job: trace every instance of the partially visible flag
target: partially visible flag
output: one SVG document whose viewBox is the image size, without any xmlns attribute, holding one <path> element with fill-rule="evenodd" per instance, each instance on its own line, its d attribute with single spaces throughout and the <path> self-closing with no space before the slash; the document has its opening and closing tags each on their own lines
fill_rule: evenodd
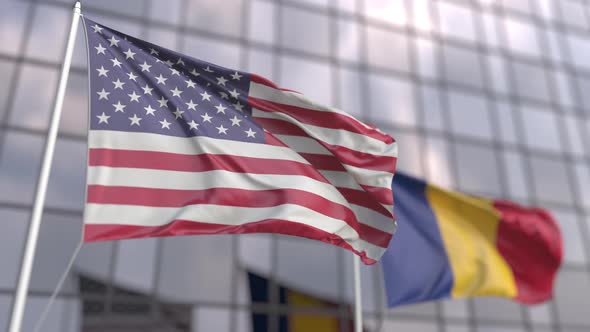
<svg viewBox="0 0 590 332">
<path fill-rule="evenodd" d="M 558 225 L 547 211 L 536 208 L 527 208 L 507 201 L 483 199 L 445 190 L 409 176 L 397 173 L 392 187 L 396 193 L 396 213 L 399 226 L 398 235 L 384 256 L 382 262 L 389 306 L 394 306 L 444 298 L 456 298 L 472 296 L 498 296 L 511 298 L 518 302 L 531 304 L 545 301 L 551 297 L 554 279 L 562 259 L 562 241 Z"/>
<path fill-rule="evenodd" d="M 368 264 L 375 263 L 385 251 L 395 230 L 391 184 L 396 164 L 397 146 L 393 138 L 341 111 L 320 105 L 297 93 L 281 89 L 269 81 L 253 74 L 231 70 L 186 56 L 129 36 L 89 20 L 84 19 L 88 44 L 91 100 L 87 194 L 85 214 L 85 241 L 96 241 L 161 236 L 266 232 L 298 236 L 322 241 L 354 251 Z"/>
<path fill-rule="evenodd" d="M 288 315 L 279 315 L 279 332 L 353 332 L 354 323 L 352 319 L 346 319 L 344 323 L 338 317 L 299 313 L 292 313 Z M 313 309 L 321 308 L 337 310 L 339 307 L 337 303 L 324 300 L 283 286 L 278 286 L 278 302 L 283 305 L 297 306 L 299 310 L 306 307 Z M 259 275 L 249 272 L 248 277 L 251 300 L 253 304 L 262 304 L 271 305 L 272 303 L 269 292 L 269 280 Z M 252 313 L 252 322 L 253 332 L 264 332 L 271 331 L 269 314 L 264 313 Z M 348 304 L 346 309 L 352 313 L 351 308 Z"/>
</svg>

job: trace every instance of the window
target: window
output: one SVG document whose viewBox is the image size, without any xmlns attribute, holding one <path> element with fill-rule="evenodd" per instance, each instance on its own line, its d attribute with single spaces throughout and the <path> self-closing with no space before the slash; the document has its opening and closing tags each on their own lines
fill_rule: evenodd
<svg viewBox="0 0 590 332">
<path fill-rule="evenodd" d="M 480 95 L 467 94 L 455 91 L 448 92 L 451 120 L 451 126 L 454 133 L 461 135 L 488 140 L 492 139 L 491 121 L 487 101 Z"/>
<path fill-rule="evenodd" d="M 589 93 L 585 93 L 585 91 L 590 91 L 590 76 L 583 76 L 579 75 L 576 77 L 577 89 L 581 92 L 580 94 L 582 105 L 581 105 L 584 109 L 586 113 L 586 114 L 590 114 L 590 95 Z"/>
<path fill-rule="evenodd" d="M 0 60 L 0 77 L 4 77 L 0 82 L 0 120 L 4 115 L 6 102 L 9 97 L 10 85 L 14 84 L 12 79 L 15 68 L 14 64 L 12 62 Z"/>
<path fill-rule="evenodd" d="M 573 26 L 574 27 L 582 29 L 588 29 L 590 26 L 589 26 L 586 14 L 587 7 L 587 3 L 574 0 L 564 0 L 556 2 L 560 5 L 561 16 L 561 20 L 564 24 Z"/>
<path fill-rule="evenodd" d="M 57 207 L 76 210 L 81 210 L 84 204 L 85 190 L 85 181 L 87 146 L 86 142 L 59 139 L 56 144 L 55 153 L 47 194 L 46 206 Z"/>
<path fill-rule="evenodd" d="M 149 238 L 145 239 L 137 239 L 122 241 L 117 244 L 117 257 L 115 265 L 114 279 L 120 284 L 127 285 L 136 290 L 142 290 L 149 295 L 155 287 L 155 279 L 157 266 L 156 265 L 156 258 L 158 247 L 161 243 L 161 239 L 155 238 Z"/>
<path fill-rule="evenodd" d="M 69 29 L 70 16 L 68 12 L 51 6 L 39 6 L 35 11 L 34 21 L 30 39 L 28 41 L 26 55 L 32 58 L 46 60 L 56 62 L 61 62 L 63 57 L 67 35 Z"/>
<path fill-rule="evenodd" d="M 30 284 L 30 290 L 35 291 L 48 293 L 54 290 L 61 276 L 66 269 L 68 262 L 79 242 L 82 233 L 81 214 L 76 216 L 70 216 L 58 215 L 54 213 L 44 213 L 41 225 Z M 71 294 L 74 290 L 75 282 L 67 278 L 63 291 Z"/>
<path fill-rule="evenodd" d="M 486 43 L 488 47 L 489 46 L 495 48 L 499 47 L 499 39 L 496 21 L 497 21 L 497 17 L 495 15 L 484 13 L 482 16 L 483 25 Z"/>
<path fill-rule="evenodd" d="M 433 24 L 431 16 L 430 5 L 431 1 L 427 0 L 414 0 L 409 2 L 413 5 L 412 11 L 413 15 L 413 24 L 416 29 L 428 32 L 432 30 L 432 26 Z"/>
<path fill-rule="evenodd" d="M 308 53 L 313 53 L 326 56 L 329 55 L 330 38 L 329 33 L 330 30 L 328 16 L 316 12 L 306 11 L 294 8 L 282 7 L 282 21 L 277 23 L 282 24 L 281 32 L 281 46 L 287 48 L 294 49 Z"/>
<path fill-rule="evenodd" d="M 24 27 L 27 8 L 31 6 L 30 4 L 18 1 L 2 1 L 0 4 L 0 40 L 3 40 L 0 44 L 0 52 L 6 54 L 17 55 L 22 41 L 22 36 Z"/>
<path fill-rule="evenodd" d="M 540 13 L 539 13 L 541 17 L 548 21 L 552 20 L 554 18 L 555 14 L 555 9 L 554 0 L 538 0 L 538 5 Z"/>
<path fill-rule="evenodd" d="M 468 310 L 468 299 L 452 299 L 442 301 L 442 310 L 445 317 L 448 318 L 466 319 L 469 317 Z"/>
<path fill-rule="evenodd" d="M 516 81 L 516 94 L 521 98 L 536 100 L 546 102 L 550 101 L 550 96 L 546 74 L 543 68 L 539 66 L 515 61 L 513 68 Z"/>
<path fill-rule="evenodd" d="M 190 35 L 185 35 L 182 52 L 186 54 L 195 55 L 198 59 L 215 63 L 215 64 L 231 68 L 238 68 L 240 61 L 240 50 L 239 45 L 208 38 L 194 37 Z"/>
<path fill-rule="evenodd" d="M 152 42 L 158 45 L 174 50 L 178 50 L 178 42 L 182 35 L 177 33 L 173 30 L 169 29 L 164 29 L 153 27 L 149 27 L 147 33 L 147 38 Z M 193 53 L 192 56 L 198 57 L 200 53 Z"/>
<path fill-rule="evenodd" d="M 477 52 L 469 49 L 450 46 L 451 45 L 445 45 L 444 49 L 444 67 L 446 78 L 450 82 L 474 87 L 478 88 L 482 88 L 483 84 L 482 71 L 482 65 L 479 56 Z"/>
<path fill-rule="evenodd" d="M 538 42 L 537 28 L 528 21 L 526 21 L 510 17 L 506 17 L 504 21 L 506 29 L 506 33 L 508 40 L 508 49 L 512 52 L 537 57 L 542 56 Z"/>
<path fill-rule="evenodd" d="M 160 273 L 157 291 L 159 297 L 179 302 L 196 301 L 205 301 L 217 303 L 225 303 L 230 302 L 231 294 L 231 285 L 234 273 L 232 257 L 232 236 L 226 235 L 210 236 L 170 237 L 161 239 L 161 265 L 155 267 Z M 180 255 L 177 253 L 191 253 L 188 255 Z"/>
<path fill-rule="evenodd" d="M 562 47 L 560 41 L 563 37 L 558 35 L 556 31 L 550 28 L 545 28 L 545 32 L 548 43 L 549 50 L 548 54 L 545 54 L 552 62 L 560 64 L 564 61 L 565 54 L 566 50 Z"/>
<path fill-rule="evenodd" d="M 507 299 L 499 298 L 489 298 L 483 297 L 474 299 L 475 315 L 479 320 L 490 320 L 508 322 L 517 323 L 521 323 L 523 319 L 517 303 Z"/>
<path fill-rule="evenodd" d="M 398 25 L 403 25 L 407 24 L 406 4 L 406 0 L 373 0 L 364 2 L 365 10 L 366 15 L 370 18 Z"/>
<path fill-rule="evenodd" d="M 566 166 L 563 160 L 557 159 L 550 159 L 532 156 L 531 157 L 529 163 L 532 169 L 533 182 L 535 189 L 535 197 L 543 202 L 553 202 L 559 204 L 571 205 L 573 200 L 572 193 L 572 189 L 569 184 Z"/>
<path fill-rule="evenodd" d="M 55 88 L 57 83 L 58 77 L 56 70 L 38 66 L 30 65 L 24 65 L 15 93 L 10 122 L 21 126 L 42 129 L 48 126 L 50 111 L 55 93 Z M 35 98 L 31 98 L 31 91 L 35 91 Z"/>
<path fill-rule="evenodd" d="M 149 9 L 149 15 L 152 20 L 158 21 L 165 22 L 169 24 L 179 24 L 181 15 L 181 0 L 170 0 L 165 2 L 161 1 L 157 1 L 149 3 L 151 5 Z"/>
<path fill-rule="evenodd" d="M 44 140 L 40 137 L 33 136 L 19 133 L 9 133 L 4 138 L 4 142 L 0 157 L 0 181 L 4 190 L 0 190 L 0 201 L 4 202 L 25 203 L 23 204 L 32 203 L 37 178 L 41 162 Z"/>
<path fill-rule="evenodd" d="M 359 36 L 360 28 L 356 21 L 342 19 L 337 21 L 338 27 L 337 36 L 338 38 L 336 54 L 340 60 L 355 62 L 355 63 L 359 61 Z"/>
<path fill-rule="evenodd" d="M 590 39 L 585 38 L 581 36 L 571 34 L 567 38 L 570 53 L 572 57 L 573 63 L 576 66 L 585 69 L 590 69 Z"/>
<path fill-rule="evenodd" d="M 427 179 L 431 182 L 444 188 L 451 189 L 455 188 L 452 175 L 451 172 L 451 161 L 449 145 L 446 140 L 442 140 L 438 137 L 427 137 L 426 140 L 425 153 L 425 157 L 427 161 L 427 165 L 428 175 Z"/>
<path fill-rule="evenodd" d="M 2 226 L 4 230 L 0 234 L 0 261 L 2 261 L 2 272 L 0 275 L 0 287 L 7 289 L 14 289 L 18 280 L 19 270 L 21 264 L 23 249 L 23 244 L 27 236 L 28 222 L 29 215 L 27 212 L 8 209 L 0 209 L 0 220 L 2 220 Z M 0 299 L 0 308 L 2 302 Z M 3 320 L 0 317 L 0 322 Z M 2 315 L 0 309 L 0 316 Z"/>
<path fill-rule="evenodd" d="M 407 81 L 379 75 L 373 74 L 369 77 L 369 95 L 371 106 L 370 117 L 382 123 L 389 124 L 395 126 L 416 126 L 416 111 L 413 86 Z"/>
<path fill-rule="evenodd" d="M 398 161 L 396 171 L 400 171 L 424 179 L 422 159 L 423 144 L 421 144 L 421 139 L 416 134 L 407 134 L 400 132 L 395 134 L 396 143 L 404 150 L 404 158 L 399 158 Z"/>
<path fill-rule="evenodd" d="M 461 190 L 481 195 L 500 196 L 500 186 L 501 180 L 499 179 L 497 157 L 495 151 L 490 148 L 461 143 L 456 143 L 456 163 L 459 188 Z"/>
<path fill-rule="evenodd" d="M 507 178 L 508 192 L 509 197 L 522 200 L 527 200 L 530 195 L 526 183 L 527 176 L 525 173 L 525 169 L 523 163 L 523 159 L 521 155 L 514 151 L 506 150 L 503 155 L 504 167 L 504 174 Z"/>
<path fill-rule="evenodd" d="M 275 41 L 275 36 L 276 32 L 274 28 L 277 24 L 275 16 L 276 10 L 276 6 L 274 3 L 257 0 L 252 2 L 250 8 L 249 7 L 248 34 L 249 38 L 254 41 L 271 44 Z"/>
<path fill-rule="evenodd" d="M 590 305 L 590 298 L 586 295 L 590 293 L 590 281 L 586 272 L 576 271 L 561 270 L 557 277 L 555 297 L 556 298 L 558 315 L 562 324 L 582 324 L 586 325 L 590 324 L 590 316 L 587 309 Z"/>
<path fill-rule="evenodd" d="M 242 30 L 242 7 L 244 4 L 244 0 L 225 0 L 222 7 L 217 0 L 203 0 L 201 1 L 188 1 L 186 10 L 187 24 L 190 27 L 219 34 L 239 37 Z"/>
<path fill-rule="evenodd" d="M 487 55 L 487 62 L 490 68 L 489 70 L 491 75 L 491 87 L 493 91 L 497 94 L 502 95 L 509 95 L 508 83 L 506 77 L 506 66 L 504 58 L 499 56 L 493 55 Z"/>
<path fill-rule="evenodd" d="M 553 74 L 557 84 L 558 96 L 559 96 L 558 100 L 559 104 L 570 108 L 575 106 L 573 92 L 571 88 L 570 80 L 565 72 L 556 70 Z"/>
<path fill-rule="evenodd" d="M 247 71 L 260 75 L 270 80 L 274 80 L 274 68 L 273 53 L 262 50 L 252 49 L 248 51 L 248 60 Z"/>
<path fill-rule="evenodd" d="M 424 126 L 428 129 L 443 130 L 444 126 L 443 121 L 443 115 L 441 105 L 441 99 L 440 92 L 436 88 L 431 86 L 423 85 L 421 88 L 421 103 L 423 118 Z"/>
<path fill-rule="evenodd" d="M 532 11 L 529 0 L 502 0 L 502 6 L 507 9 L 521 12 L 525 14 L 530 14 Z"/>
<path fill-rule="evenodd" d="M 586 155 L 582 135 L 584 134 L 579 130 L 582 128 L 583 120 L 575 116 L 565 115 L 564 114 L 563 119 L 565 123 L 565 134 L 567 135 L 568 141 L 567 149 L 569 153 L 581 157 Z"/>
<path fill-rule="evenodd" d="M 362 77 L 358 71 L 346 69 L 342 68 L 340 72 L 338 83 L 340 91 L 339 96 L 340 98 L 339 105 L 334 105 L 346 112 L 360 119 L 364 118 L 367 112 L 363 110 L 363 105 L 361 93 Z"/>
<path fill-rule="evenodd" d="M 474 42 L 476 42 L 476 35 L 474 27 L 474 13 L 469 9 L 462 6 L 450 3 L 440 1 L 437 2 L 439 15 L 440 27 L 440 31 L 442 35 L 448 38 L 456 38 Z"/>
<path fill-rule="evenodd" d="M 432 41 L 428 39 L 416 38 L 415 42 L 416 44 L 418 72 L 419 75 L 425 78 L 436 79 L 440 76 L 438 74 L 439 60 L 439 54 L 437 45 Z"/>
<path fill-rule="evenodd" d="M 558 120 L 556 115 L 549 109 L 527 106 L 522 106 L 521 110 L 522 116 L 522 120 L 524 127 L 524 134 L 526 141 L 526 145 L 531 148 L 541 150 L 557 152 L 561 151 L 562 146 L 557 125 Z"/>
<path fill-rule="evenodd" d="M 285 56 L 280 59 L 280 66 L 281 80 L 277 83 L 282 87 L 298 91 L 304 94 L 311 99 L 326 105 L 333 105 L 332 91 L 331 87 L 334 82 L 332 82 L 331 68 L 325 63 L 306 61 L 298 57 Z"/>
<path fill-rule="evenodd" d="M 553 321 L 551 313 L 551 309 L 552 301 L 548 301 L 545 303 L 532 305 L 527 308 L 531 321 L 535 324 L 549 324 L 553 323 Z M 534 330 L 537 331 L 537 329 Z"/>
<path fill-rule="evenodd" d="M 495 106 L 495 110 L 499 125 L 500 135 L 496 138 L 505 143 L 510 143 L 514 144 L 518 142 L 518 139 L 514 122 L 514 117 L 513 110 L 511 104 L 504 102 L 497 102 Z"/>
<path fill-rule="evenodd" d="M 368 56 L 369 65 L 381 68 L 396 70 L 405 72 L 409 71 L 408 48 L 408 44 L 407 37 L 400 33 L 389 31 L 374 27 L 366 27 L 367 38 Z"/>
<path fill-rule="evenodd" d="M 574 167 L 575 171 L 575 176 L 577 187 L 579 193 L 578 200 L 578 204 L 579 204 L 589 210 L 590 210 L 590 188 L 586 185 L 590 183 L 590 168 L 587 164 L 581 163 L 576 163 Z"/>
</svg>

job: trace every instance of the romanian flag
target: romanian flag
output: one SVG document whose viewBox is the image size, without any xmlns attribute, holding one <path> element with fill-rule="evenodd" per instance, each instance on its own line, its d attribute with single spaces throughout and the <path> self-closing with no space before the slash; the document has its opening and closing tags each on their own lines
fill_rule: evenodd
<svg viewBox="0 0 590 332">
<path fill-rule="evenodd" d="M 324 316 L 302 313 L 291 313 L 290 315 L 279 315 L 279 332 L 334 332 L 353 331 L 354 322 L 350 318 L 343 324 L 339 318 L 334 316 Z M 285 287 L 279 287 L 279 304 L 295 306 L 299 308 L 310 307 L 310 311 L 316 307 L 338 310 L 338 304 L 333 302 L 328 301 Z M 267 304 L 271 303 L 269 292 L 269 280 L 253 273 L 248 273 L 250 289 L 251 299 L 253 303 L 262 304 Z M 254 313 L 252 316 L 253 332 L 263 332 L 272 331 L 269 327 L 269 315 L 265 313 Z"/>
<path fill-rule="evenodd" d="M 394 179 L 393 189 L 396 195 L 395 208 L 398 225 L 396 240 L 391 242 L 382 262 L 389 306 L 446 298 L 457 298 L 475 296 L 497 296 L 510 298 L 521 303 L 531 304 L 545 301 L 552 296 L 553 282 L 563 256 L 562 241 L 558 225 L 548 212 L 541 209 L 524 207 L 508 201 L 484 199 L 442 189 L 398 172 Z"/>
</svg>

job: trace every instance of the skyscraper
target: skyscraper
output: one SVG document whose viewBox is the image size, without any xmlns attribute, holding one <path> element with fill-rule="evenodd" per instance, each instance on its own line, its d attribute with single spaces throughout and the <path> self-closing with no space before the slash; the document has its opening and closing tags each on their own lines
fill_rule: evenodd
<svg viewBox="0 0 590 332">
<path fill-rule="evenodd" d="M 431 303 L 386 310 L 380 269 L 366 266 L 362 270 L 366 327 L 372 331 L 587 331 L 590 327 L 590 155 L 590 3 L 584 0 L 338 0 L 232 0 L 106 1 L 82 3 L 85 15 L 127 33 L 205 60 L 260 74 L 323 103 L 334 105 L 391 133 L 400 142 L 399 169 L 449 188 L 485 196 L 502 197 L 550 209 L 563 228 L 566 260 L 557 280 L 555 300 L 541 306 L 523 307 L 505 300 L 489 298 Z M 45 331 L 80 331 L 80 327 L 100 329 L 100 315 L 126 320 L 113 305 L 128 299 L 148 305 L 153 321 L 160 319 L 163 304 L 193 308 L 189 328 L 193 331 L 250 331 L 250 310 L 273 313 L 276 308 L 295 313 L 299 308 L 250 304 L 245 270 L 253 270 L 281 284 L 342 303 L 342 310 L 317 309 L 318 314 L 350 319 L 346 304 L 352 297 L 351 253 L 307 240 L 302 251 L 299 239 L 262 235 L 148 239 L 86 245 L 49 316 Z M 5 0 L 0 3 L 0 218 L 0 330 L 7 324 L 47 128 L 70 21 L 71 2 L 56 0 L 23 1 Z M 24 328 L 30 330 L 80 238 L 85 175 L 87 98 L 86 55 L 81 29 L 77 42 L 31 286 Z M 101 282 L 105 292 L 81 292 L 79 273 Z M 82 307 L 91 299 L 106 308 L 88 320 Z"/>
</svg>

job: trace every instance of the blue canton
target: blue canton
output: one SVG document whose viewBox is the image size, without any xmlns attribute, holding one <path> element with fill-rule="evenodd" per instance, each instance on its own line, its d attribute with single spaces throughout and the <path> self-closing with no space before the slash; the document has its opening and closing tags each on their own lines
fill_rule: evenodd
<svg viewBox="0 0 590 332">
<path fill-rule="evenodd" d="M 91 100 L 91 130 L 108 130 L 150 133 L 181 137 L 205 136 L 214 138 L 261 143 L 265 142 L 262 128 L 252 121 L 251 109 L 247 102 L 250 79 L 249 73 L 231 70 L 184 55 L 132 37 L 85 19 L 88 41 Z"/>
</svg>

